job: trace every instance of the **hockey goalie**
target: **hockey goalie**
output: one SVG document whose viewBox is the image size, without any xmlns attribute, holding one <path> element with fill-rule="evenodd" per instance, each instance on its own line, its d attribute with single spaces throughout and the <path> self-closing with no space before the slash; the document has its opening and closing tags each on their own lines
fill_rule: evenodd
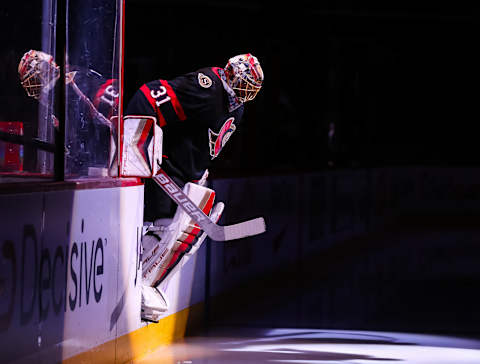
<svg viewBox="0 0 480 364">
<path fill-rule="evenodd" d="M 264 220 L 260 218 L 229 226 L 216 225 L 224 207 L 223 203 L 214 204 L 215 192 L 205 186 L 210 164 L 219 154 L 232 135 L 240 127 L 245 103 L 254 99 L 262 86 L 263 72 L 257 58 L 248 53 L 230 58 L 224 68 L 208 67 L 168 80 L 155 80 L 142 85 L 128 104 L 124 126 L 140 120 L 142 125 L 137 131 L 124 132 L 123 136 L 132 135 L 129 141 L 124 142 L 124 146 L 132 145 L 134 152 L 123 151 L 121 166 L 126 167 L 130 158 L 144 160 L 145 176 L 151 174 L 152 178 L 145 181 L 145 203 L 144 218 L 151 223 L 143 239 L 142 269 L 143 273 L 142 304 L 142 319 L 155 322 L 168 307 L 168 300 L 160 289 L 160 285 L 182 267 L 199 248 L 207 235 L 214 240 L 226 241 L 260 233 L 265 230 Z M 149 151 L 144 142 L 150 133 L 160 136 L 163 141 Z M 120 175 L 130 175 L 124 171 Z M 142 154 L 147 157 L 138 158 Z"/>
<path fill-rule="evenodd" d="M 224 203 L 214 203 L 215 192 L 206 186 L 209 164 L 216 158 L 232 135 L 240 126 L 245 103 L 254 99 L 262 86 L 263 72 L 256 57 L 248 53 L 230 58 L 225 68 L 207 67 L 170 80 L 156 80 L 143 85 L 133 97 L 119 126 L 121 138 L 118 154 L 119 176 L 133 176 L 145 178 L 144 235 L 142 241 L 142 320 L 157 322 L 162 314 L 168 310 L 168 299 L 161 290 L 161 285 L 174 275 L 198 250 L 207 236 L 216 241 L 227 241 L 265 232 L 265 223 L 262 217 L 226 226 L 216 225 L 224 208 Z M 22 84 L 29 95 L 40 100 L 44 94 L 54 86 L 60 71 L 51 56 L 37 51 L 30 51 L 25 54 L 19 65 L 19 73 Z M 98 121 L 112 128 L 112 110 L 116 109 L 117 102 L 103 102 L 110 95 L 119 95 L 114 88 L 117 80 L 111 80 L 101 85 L 92 102 L 78 86 L 75 80 L 79 77 L 71 71 L 65 75 L 65 81 L 86 105 Z M 105 110 L 101 109 L 102 103 L 106 106 Z"/>
</svg>

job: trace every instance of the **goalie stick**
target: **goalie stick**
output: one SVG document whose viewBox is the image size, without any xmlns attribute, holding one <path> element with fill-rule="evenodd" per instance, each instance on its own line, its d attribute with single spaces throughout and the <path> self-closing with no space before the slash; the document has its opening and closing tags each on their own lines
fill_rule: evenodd
<svg viewBox="0 0 480 364">
<path fill-rule="evenodd" d="M 212 221 L 183 191 L 161 168 L 158 173 L 153 179 L 171 199 L 175 201 L 200 227 L 210 238 L 216 241 L 224 241 L 233 240 L 255 235 L 260 234 L 266 231 L 265 220 L 261 217 L 231 225 L 221 226 Z"/>
</svg>

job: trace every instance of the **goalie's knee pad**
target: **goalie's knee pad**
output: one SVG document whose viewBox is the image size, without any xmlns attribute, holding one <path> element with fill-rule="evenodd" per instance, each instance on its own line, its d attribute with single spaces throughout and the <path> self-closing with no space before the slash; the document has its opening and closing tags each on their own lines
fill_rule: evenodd
<svg viewBox="0 0 480 364">
<path fill-rule="evenodd" d="M 171 223 L 167 226 L 163 227 L 152 233 L 147 233 L 144 237 L 145 242 L 144 247 L 144 252 L 142 256 L 142 264 L 143 284 L 151 286 L 157 286 L 171 273 L 185 255 L 190 256 L 196 252 L 206 236 L 188 214 L 179 207 Z M 184 191 L 193 202 L 198 205 L 207 216 L 212 210 L 215 194 L 214 190 L 192 183 L 187 183 L 184 188 Z M 218 216 L 223 210 L 223 204 L 217 204 L 215 211 Z M 217 205 L 221 207 L 219 212 Z"/>
<path fill-rule="evenodd" d="M 185 250 L 183 254 L 179 255 L 176 261 L 172 262 L 170 267 L 164 276 L 157 284 L 159 284 L 165 279 L 167 275 L 171 276 L 185 265 L 188 261 L 198 250 L 205 239 L 206 239 L 207 235 L 204 231 L 200 231 L 196 237 L 196 241 L 189 245 L 189 247 Z M 220 202 L 214 205 L 210 213 L 210 217 L 214 222 L 218 222 L 222 213 L 224 208 L 224 203 Z"/>
</svg>

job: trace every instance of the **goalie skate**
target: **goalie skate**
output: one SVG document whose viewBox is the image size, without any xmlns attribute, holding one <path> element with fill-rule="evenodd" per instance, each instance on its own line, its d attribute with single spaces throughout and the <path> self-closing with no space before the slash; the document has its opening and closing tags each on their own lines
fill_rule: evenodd
<svg viewBox="0 0 480 364">
<path fill-rule="evenodd" d="M 153 287 L 146 286 L 142 286 L 141 316 L 142 320 L 152 322 L 158 322 L 160 317 L 168 308 L 168 302 L 162 292 Z"/>
</svg>

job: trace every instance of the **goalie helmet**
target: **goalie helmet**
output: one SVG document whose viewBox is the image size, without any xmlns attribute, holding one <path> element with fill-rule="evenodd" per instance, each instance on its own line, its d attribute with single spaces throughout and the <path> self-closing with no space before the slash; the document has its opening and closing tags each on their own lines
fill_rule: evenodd
<svg viewBox="0 0 480 364">
<path fill-rule="evenodd" d="M 19 63 L 18 70 L 22 86 L 30 97 L 34 97 L 35 99 L 39 99 L 42 92 L 48 92 L 54 85 L 60 75 L 60 71 L 52 56 L 43 52 L 34 50 L 30 50 L 24 54 Z"/>
<path fill-rule="evenodd" d="M 243 103 L 247 101 L 253 100 L 259 91 L 262 85 L 264 77 L 262 69 L 257 58 L 248 52 L 247 54 L 243 54 L 230 58 L 225 68 L 225 72 L 229 86 L 233 89 L 239 101 Z"/>
</svg>

